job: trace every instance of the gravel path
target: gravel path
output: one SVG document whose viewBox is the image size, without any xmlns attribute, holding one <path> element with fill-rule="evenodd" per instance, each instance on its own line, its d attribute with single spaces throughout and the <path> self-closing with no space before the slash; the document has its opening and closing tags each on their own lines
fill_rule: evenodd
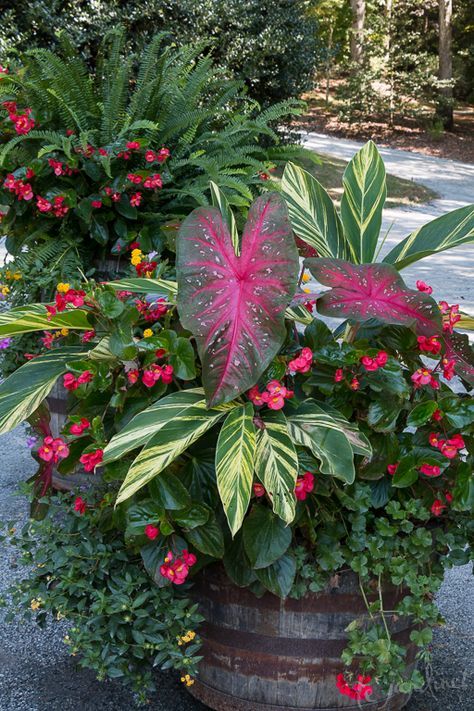
<svg viewBox="0 0 474 711">
<path fill-rule="evenodd" d="M 63 623 L 54 623 L 42 631 L 27 623 L 6 625 L 0 613 L 0 711 L 132 711 L 134 704 L 132 696 L 117 682 L 97 682 L 92 673 L 77 668 L 62 642 L 67 626 Z M 427 687 L 422 693 L 415 694 L 407 707 L 407 711 L 471 711 L 474 705 L 474 587 L 468 566 L 449 571 L 438 599 L 440 608 L 446 619 L 446 626 L 435 631 L 433 646 L 434 659 Z M 412 209 L 401 208 L 386 210 L 384 228 L 394 223 L 386 243 L 387 249 L 429 219 L 455 208 L 474 201 L 474 166 L 390 149 L 381 149 L 389 173 L 415 180 L 437 191 L 441 198 L 431 204 Z M 421 278 L 436 285 L 436 297 L 460 304 L 474 315 L 474 286 L 473 282 L 474 246 L 464 246 L 403 271 L 407 282 L 413 286 L 416 279 Z M 0 479 L 0 520 L 19 519 L 27 515 L 25 500 L 14 495 L 18 481 L 28 478 L 35 470 L 24 441 L 23 428 L 0 438 L 0 453 L 3 469 Z M 205 711 L 205 706 L 191 699 L 172 675 L 162 674 L 159 678 L 159 691 L 152 700 L 153 711 Z M 349 159 L 361 145 L 353 141 L 331 138 L 317 134 L 307 134 L 307 145 L 319 153 Z M 0 552 L 0 594 L 18 574 L 11 551 L 5 549 Z"/>
</svg>

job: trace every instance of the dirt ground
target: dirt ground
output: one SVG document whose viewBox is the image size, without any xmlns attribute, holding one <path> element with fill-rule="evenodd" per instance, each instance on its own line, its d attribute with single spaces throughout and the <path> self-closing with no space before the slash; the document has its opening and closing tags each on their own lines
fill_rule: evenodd
<svg viewBox="0 0 474 711">
<path fill-rule="evenodd" d="M 458 106 L 454 113 L 454 130 L 450 132 L 439 132 L 432 129 L 426 114 L 426 119 L 405 118 L 396 122 L 392 129 L 383 120 L 378 118 L 358 124 L 351 124 L 338 119 L 338 103 L 334 93 L 338 83 L 334 81 L 331 85 L 329 109 L 326 107 L 323 89 L 316 89 L 302 97 L 308 104 L 308 110 L 305 116 L 299 118 L 297 125 L 306 130 L 359 140 L 373 139 L 378 145 L 406 150 L 464 162 L 474 163 L 474 106 Z M 421 115 L 425 111 L 424 107 L 420 107 Z"/>
</svg>

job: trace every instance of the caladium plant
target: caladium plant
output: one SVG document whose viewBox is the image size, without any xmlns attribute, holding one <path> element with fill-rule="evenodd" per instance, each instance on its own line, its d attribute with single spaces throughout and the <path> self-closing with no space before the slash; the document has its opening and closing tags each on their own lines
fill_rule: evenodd
<svg viewBox="0 0 474 711">
<path fill-rule="evenodd" d="M 428 295 L 408 288 L 394 267 L 384 264 L 373 264 L 355 265 L 343 260 L 324 258 L 304 260 L 306 265 L 318 282 L 332 288 L 317 299 L 317 311 L 323 315 L 351 319 L 362 322 L 374 318 L 383 323 L 410 326 L 415 325 L 417 332 L 421 335 L 432 335 L 441 331 L 441 318 L 439 309 L 435 301 Z"/>
<path fill-rule="evenodd" d="M 236 255 L 230 231 L 220 211 L 216 208 L 196 208 L 182 224 L 176 244 L 177 250 L 176 264 L 178 285 L 177 304 L 182 325 L 194 334 L 202 364 L 202 377 L 208 407 L 231 400 L 253 385 L 268 366 L 282 344 L 286 333 L 284 321 L 285 310 L 295 292 L 298 269 L 298 254 L 283 199 L 277 193 L 269 193 L 255 201 L 251 207 L 240 245 L 240 255 Z"/>
</svg>

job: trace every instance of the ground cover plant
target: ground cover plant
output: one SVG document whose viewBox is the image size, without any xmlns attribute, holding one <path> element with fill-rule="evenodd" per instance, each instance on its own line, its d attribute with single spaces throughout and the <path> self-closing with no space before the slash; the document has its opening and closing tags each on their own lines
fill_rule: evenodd
<svg viewBox="0 0 474 711">
<path fill-rule="evenodd" d="M 454 327 L 470 325 L 457 306 L 435 301 L 436 288 L 419 280 L 416 290 L 408 289 L 399 271 L 417 260 L 473 239 L 474 206 L 464 207 L 426 224 L 377 262 L 382 210 L 386 193 L 385 169 L 375 146 L 369 142 L 346 167 L 340 212 L 316 179 L 292 163 L 285 168 L 281 194 L 270 188 L 253 203 L 241 231 L 223 192 L 213 185 L 214 206 L 197 207 L 179 224 L 175 258 L 164 263 L 138 246 L 132 250 L 128 277 L 106 283 L 80 279 L 58 284 L 54 300 L 0 314 L 0 335 L 5 338 L 47 330 L 45 352 L 32 358 L 0 385 L 0 432 L 8 431 L 27 418 L 37 434 L 32 450 L 40 468 L 30 485 L 33 517 L 21 532 L 9 523 L 5 534 L 31 568 L 11 594 L 18 612 L 43 619 L 48 612 L 75 620 L 77 613 L 100 617 L 100 634 L 89 625 L 75 626 L 68 642 L 99 675 L 121 676 L 146 697 L 152 685 L 151 666 L 180 668 L 184 685 L 192 685 L 199 658 L 198 616 L 189 599 L 193 579 L 204 566 L 223 565 L 231 581 L 256 593 L 300 597 L 325 589 L 331 577 L 348 568 L 357 574 L 368 614 L 353 619 L 342 659 L 348 670 L 334 681 L 341 694 L 365 702 L 396 686 L 404 693 L 423 685 L 422 674 L 411 666 L 404 647 L 393 638 L 395 619 L 408 615 L 417 627 L 410 633 L 421 660 L 428 660 L 432 626 L 441 621 L 433 599 L 446 569 L 471 559 L 473 486 L 472 469 L 474 402 L 469 393 L 474 377 L 473 355 L 467 338 Z M 59 437 L 52 434 L 44 400 L 59 378 L 69 395 L 68 419 Z M 91 487 L 51 501 L 50 486 L 55 466 L 64 476 L 80 467 L 90 474 Z M 384 602 L 385 585 L 398 585 L 404 594 L 393 611 Z M 147 622 L 150 605 L 156 605 L 160 633 L 154 636 Z M 121 620 L 109 593 L 116 594 L 127 613 Z M 337 317 L 341 324 L 332 331 L 321 317 Z M 104 561 L 92 566 L 80 560 L 84 553 Z M 136 577 L 141 594 L 137 599 L 130 589 Z M 182 612 L 170 616 L 168 605 Z"/>
</svg>

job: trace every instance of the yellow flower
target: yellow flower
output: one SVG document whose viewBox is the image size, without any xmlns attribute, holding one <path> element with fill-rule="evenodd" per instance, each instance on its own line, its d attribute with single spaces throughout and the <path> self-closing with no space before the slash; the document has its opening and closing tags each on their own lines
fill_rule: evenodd
<svg viewBox="0 0 474 711">
<path fill-rule="evenodd" d="M 187 674 L 180 678 L 182 683 L 185 683 L 186 686 L 190 686 L 194 684 L 194 680 L 191 678 L 189 674 Z"/>
<path fill-rule="evenodd" d="M 68 336 L 69 334 L 69 329 L 65 327 L 63 327 L 60 331 L 61 335 L 64 336 Z"/>
<path fill-rule="evenodd" d="M 1 292 L 5 297 L 10 291 L 10 290 L 8 286 L 4 285 L 5 286 L 1 286 Z"/>
<path fill-rule="evenodd" d="M 13 276 L 10 270 L 8 268 L 5 272 L 5 277 L 7 280 L 11 280 L 13 277 Z"/>
<path fill-rule="evenodd" d="M 305 288 L 304 287 L 303 292 L 307 293 L 311 293 L 311 290 L 309 288 Z"/>
<path fill-rule="evenodd" d="M 57 284 L 57 291 L 61 293 L 66 293 L 68 292 L 70 288 L 70 284 L 68 283 L 63 283 L 61 282 Z"/>
<path fill-rule="evenodd" d="M 305 272 L 304 274 L 303 272 L 302 281 L 303 283 L 307 283 L 311 278 L 309 274 Z"/>
<path fill-rule="evenodd" d="M 20 280 L 22 278 L 22 274 L 18 271 L 13 274 L 13 279 L 16 280 Z"/>
<path fill-rule="evenodd" d="M 149 338 L 153 336 L 154 335 L 152 329 L 148 329 L 150 328 L 144 330 L 143 335 L 144 338 Z"/>
<path fill-rule="evenodd" d="M 32 599 L 30 604 L 30 608 L 34 611 L 38 610 L 41 606 L 41 601 L 38 599 L 34 599 L 36 598 Z"/>
<path fill-rule="evenodd" d="M 143 252 L 139 249 L 133 249 L 131 253 L 131 263 L 134 267 L 135 266 L 141 263 L 143 256 Z"/>
</svg>

